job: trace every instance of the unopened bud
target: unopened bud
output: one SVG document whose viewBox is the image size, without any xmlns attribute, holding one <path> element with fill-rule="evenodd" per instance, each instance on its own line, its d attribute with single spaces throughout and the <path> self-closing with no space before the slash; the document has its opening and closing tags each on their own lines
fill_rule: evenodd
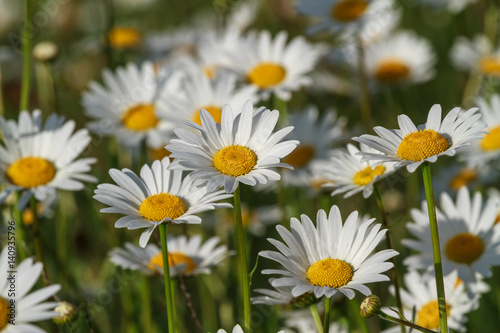
<svg viewBox="0 0 500 333">
<path fill-rule="evenodd" d="M 48 41 L 45 41 L 37 43 L 33 49 L 33 54 L 36 59 L 42 62 L 50 61 L 54 59 L 57 55 L 59 50 L 58 51 L 58 47 L 55 43 Z"/>
<path fill-rule="evenodd" d="M 366 297 L 362 302 L 360 306 L 360 312 L 361 316 L 365 318 L 369 318 L 373 316 L 379 312 L 381 308 L 381 305 L 379 297 L 375 295 L 371 295 L 371 296 Z"/>
<path fill-rule="evenodd" d="M 73 305 L 72 304 L 65 301 L 63 301 L 59 303 L 59 304 L 54 310 L 54 311 L 59 314 L 55 317 L 53 319 L 54 322 L 59 325 L 64 325 L 72 321 L 76 318 L 77 314 L 77 308 Z"/>
</svg>

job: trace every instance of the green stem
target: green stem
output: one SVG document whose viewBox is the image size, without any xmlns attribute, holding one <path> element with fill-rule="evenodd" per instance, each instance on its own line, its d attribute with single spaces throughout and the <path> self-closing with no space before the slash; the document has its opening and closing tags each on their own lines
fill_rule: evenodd
<svg viewBox="0 0 500 333">
<path fill-rule="evenodd" d="M 241 283 L 243 287 L 244 317 L 244 332 L 251 332 L 251 311 L 250 294 L 249 281 L 247 260 L 246 251 L 244 229 L 242 220 L 240 198 L 240 191 L 239 186 L 234 193 L 234 211 L 236 223 L 238 253 L 240 266 L 240 273 Z"/>
<path fill-rule="evenodd" d="M 40 227 L 40 223 L 37 210 L 37 204 L 36 200 L 34 196 L 32 196 L 31 199 L 31 208 L 33 216 L 33 223 L 32 223 L 35 246 L 35 250 L 36 256 L 38 262 L 44 263 L 43 250 Z"/>
<path fill-rule="evenodd" d="M 317 304 L 313 304 L 309 306 L 310 310 L 316 326 L 318 333 L 323 333 L 323 328 L 320 316 L 317 308 Z"/>
<path fill-rule="evenodd" d="M 325 298 L 324 301 L 324 306 L 325 310 L 324 317 L 323 329 L 323 333 L 329 333 L 330 323 L 330 316 L 332 304 L 332 298 Z"/>
<path fill-rule="evenodd" d="M 371 117 L 370 98 L 369 94 L 368 81 L 366 72 L 364 48 L 362 44 L 361 36 L 358 36 L 358 67 L 359 77 L 361 92 L 361 102 L 360 100 L 361 108 L 361 115 L 365 130 L 371 130 Z"/>
<path fill-rule="evenodd" d="M 379 315 L 384 319 L 390 321 L 395 322 L 401 325 L 404 325 L 413 329 L 419 330 L 419 331 L 427 333 L 437 333 L 433 331 L 407 321 L 394 317 L 391 316 L 381 311 L 379 311 Z"/>
<path fill-rule="evenodd" d="M 140 289 L 141 295 L 141 330 L 144 332 L 152 332 L 151 307 L 151 299 L 150 282 L 150 278 L 143 274 L 141 284 L 141 291 Z"/>
<path fill-rule="evenodd" d="M 392 279 L 395 289 L 395 295 L 397 307 L 399 312 L 403 315 L 403 308 L 400 295 L 400 287 L 397 269 L 396 268 L 396 263 L 394 257 L 390 259 L 393 264 L 393 268 L 391 270 Z M 382 224 L 385 229 L 390 229 L 388 224 L 386 211 L 385 211 L 382 198 L 381 193 L 377 185 L 375 183 L 374 188 L 374 192 L 381 216 Z M 386 234 L 386 247 L 389 249 L 394 249 L 393 247 L 390 230 L 388 230 Z M 404 333 L 406 332 L 405 327 L 401 324 L 401 332 Z"/>
<path fill-rule="evenodd" d="M 422 165 L 422 170 L 427 202 L 428 212 L 429 216 L 433 250 L 434 264 L 436 282 L 440 323 L 440 333 L 448 333 L 445 293 L 440 249 L 438 229 L 434 200 L 430 166 L 428 162 L 424 162 Z"/>
<path fill-rule="evenodd" d="M 174 308 L 173 295 L 171 287 L 171 283 L 168 257 L 167 238 L 167 223 L 163 223 L 159 225 L 159 229 L 161 241 L 162 252 L 163 260 L 164 278 L 165 292 L 165 296 L 167 311 L 168 329 L 168 333 L 175 333 L 175 323 Z"/>
<path fill-rule="evenodd" d="M 2 80 L 1 65 L 0 67 L 0 116 L 3 116 L 4 114 L 4 108 L 3 95 L 2 86 L 1 84 Z M 0 136 L 1 138 L 1 134 Z"/>
<path fill-rule="evenodd" d="M 26 244 L 26 228 L 24 224 L 23 218 L 22 211 L 18 209 L 18 205 L 20 197 L 19 193 L 14 206 L 13 207 L 13 211 L 12 215 L 14 219 L 16 228 L 15 230 L 16 236 L 16 245 L 19 255 L 17 258 L 17 262 L 18 264 L 27 257 L 25 248 Z"/>
<path fill-rule="evenodd" d="M 21 89 L 20 110 L 27 110 L 29 106 L 30 83 L 31 77 L 31 38 L 30 17 L 31 11 L 30 0 L 24 0 L 24 26 L 21 39 L 22 43 L 23 59 L 23 65 L 22 84 Z"/>
<path fill-rule="evenodd" d="M 355 298 L 348 302 L 350 307 L 351 314 L 354 315 L 354 322 L 360 323 L 359 324 L 361 329 L 363 333 L 370 333 L 365 318 L 361 317 L 359 309 L 359 302 L 357 302 Z"/>
<path fill-rule="evenodd" d="M 273 109 L 278 110 L 280 114 L 279 121 L 280 126 L 284 126 L 288 125 L 288 117 L 287 104 L 286 102 L 275 95 L 273 95 L 272 99 Z"/>
</svg>

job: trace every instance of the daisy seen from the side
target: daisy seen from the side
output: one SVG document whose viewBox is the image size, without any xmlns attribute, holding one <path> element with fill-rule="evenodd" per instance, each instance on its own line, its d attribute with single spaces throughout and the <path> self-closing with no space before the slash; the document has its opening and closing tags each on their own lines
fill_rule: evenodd
<svg viewBox="0 0 500 333">
<path fill-rule="evenodd" d="M 53 114 L 42 125 L 42 115 L 40 110 L 36 110 L 31 113 L 24 111 L 20 112 L 18 121 L 5 119 L 0 116 L 0 128 L 2 132 L 4 145 L 0 145 L 0 182 L 7 184 L 7 188 L 0 194 L 0 202 L 4 201 L 9 194 L 15 191 L 22 192 L 18 205 L 18 209 L 23 209 L 32 196 L 40 202 L 55 194 L 56 189 L 75 191 L 84 189 L 84 182 L 97 182 L 96 178 L 88 174 L 91 169 L 90 165 L 96 162 L 95 158 L 77 158 L 87 147 L 91 140 L 88 130 L 82 129 L 75 131 L 75 124 L 74 120 L 65 121 L 64 117 Z"/>
<path fill-rule="evenodd" d="M 189 238 L 185 236 L 171 237 L 167 238 L 169 258 L 170 273 L 172 277 L 181 275 L 186 276 L 205 274 L 211 273 L 211 268 L 216 266 L 228 256 L 232 254 L 225 245 L 217 246 L 219 242 L 219 237 L 213 237 L 202 243 L 202 237 L 197 235 Z M 138 270 L 147 275 L 159 274 L 164 275 L 163 264 L 163 256 L 160 248 L 153 244 L 149 244 L 144 248 L 139 247 L 130 243 L 126 243 L 124 248 L 115 248 L 110 253 L 110 260 L 115 264 L 126 269 Z"/>
<path fill-rule="evenodd" d="M 485 277 L 491 277 L 490 267 L 500 265 L 500 226 L 495 224 L 499 209 L 499 202 L 497 198 L 491 198 L 484 203 L 481 195 L 478 191 L 471 197 L 468 189 L 464 187 L 458 191 L 456 204 L 446 192 L 441 193 L 440 209 L 436 208 L 437 218 L 439 229 L 439 239 L 441 246 L 441 252 L 443 273 L 447 274 L 456 269 L 459 278 L 466 283 L 476 281 L 476 272 Z M 420 252 L 406 258 L 403 263 L 415 269 L 433 269 L 433 258 L 427 208 L 423 203 L 421 209 L 412 209 L 411 214 L 414 223 L 407 224 L 408 231 L 418 239 L 405 239 L 401 242 L 407 247 Z"/>
<path fill-rule="evenodd" d="M 500 47 L 495 48 L 487 36 L 483 35 L 476 35 L 470 40 L 463 36 L 457 37 L 450 51 L 450 58 L 455 66 L 460 69 L 466 71 L 498 78 L 500 77 Z"/>
<path fill-rule="evenodd" d="M 193 179 L 190 175 L 183 178 L 181 170 L 167 170 L 171 160 L 167 157 L 160 161 L 154 161 L 151 167 L 146 164 L 141 168 L 140 177 L 128 169 L 112 169 L 108 172 L 117 185 L 109 184 L 99 184 L 93 198 L 111 207 L 100 209 L 104 213 L 116 213 L 126 215 L 116 221 L 115 228 L 127 228 L 131 230 L 142 228 L 147 228 L 142 234 L 139 241 L 140 246 L 144 248 L 155 228 L 162 223 L 201 223 L 201 218 L 195 214 L 223 207 L 232 208 L 231 204 L 217 202 L 233 196 L 222 191 L 209 191 L 205 188 L 192 189 Z"/>
<path fill-rule="evenodd" d="M 435 103 L 429 111 L 426 123 L 417 127 L 406 114 L 398 116 L 399 129 L 390 130 L 380 126 L 373 128 L 378 136 L 365 134 L 352 139 L 377 150 L 377 153 L 365 152 L 358 153 L 363 157 L 362 161 L 374 161 L 374 166 L 387 162 L 394 162 L 395 168 L 406 167 L 409 172 L 413 172 L 424 162 L 435 162 L 441 155 L 454 156 L 458 149 L 470 144 L 473 140 L 483 139 L 485 124 L 480 120 L 481 116 L 476 108 L 472 108 L 462 113 L 459 107 L 452 109 L 441 121 L 441 106 Z"/>
<path fill-rule="evenodd" d="M 198 186 L 206 186 L 208 191 L 213 191 L 223 186 L 226 192 L 231 193 L 236 190 L 240 182 L 249 185 L 264 184 L 271 180 L 280 180 L 280 175 L 273 169 L 279 167 L 290 167 L 286 164 L 279 161 L 289 154 L 300 142 L 293 140 L 283 141 L 284 137 L 292 131 L 293 127 L 289 126 L 273 133 L 279 116 L 279 111 L 275 110 L 271 111 L 264 107 L 254 110 L 252 102 L 247 101 L 240 114 L 235 115 L 229 105 L 223 107 L 220 125 L 216 123 L 210 113 L 205 110 L 201 110 L 201 126 L 193 122 L 186 123 L 191 129 L 179 128 L 174 131 L 180 139 L 173 139 L 165 148 L 172 152 L 171 157 L 175 159 L 169 169 L 179 169 L 194 170 L 190 175 L 194 178 L 193 185 Z"/>
<path fill-rule="evenodd" d="M 314 68 L 320 56 L 324 54 L 324 47 L 320 45 L 315 45 L 308 42 L 301 36 L 296 37 L 287 44 L 287 32 L 281 31 L 273 38 L 269 31 L 251 32 L 243 38 L 239 47 L 231 52 L 228 67 L 244 78 L 247 83 L 258 87 L 262 99 L 268 99 L 272 93 L 281 99 L 286 101 L 290 100 L 292 92 L 311 84 L 312 80 L 308 75 Z"/>
<path fill-rule="evenodd" d="M 329 180 L 323 187 L 328 188 L 332 188 L 335 190 L 330 194 L 333 196 L 338 194 L 345 193 L 344 198 L 347 198 L 362 191 L 364 198 L 368 198 L 373 192 L 375 183 L 394 172 L 393 163 L 384 163 L 373 167 L 374 162 L 368 161 L 362 162 L 362 157 L 358 154 L 360 151 L 373 153 L 377 151 L 361 143 L 359 149 L 351 144 L 347 144 L 347 151 L 339 151 L 335 153 L 328 164 L 324 166 L 324 177 Z"/>
<path fill-rule="evenodd" d="M 388 276 L 381 274 L 393 267 L 392 263 L 385 261 L 399 254 L 393 250 L 384 250 L 371 254 L 385 235 L 386 230 L 380 230 L 381 224 L 372 225 L 375 219 L 360 222 L 357 211 L 352 212 L 343 224 L 338 206 L 333 206 L 328 215 L 322 210 L 317 212 L 316 227 L 308 216 L 302 214 L 301 222 L 295 218 L 291 218 L 291 232 L 279 224 L 276 229 L 283 238 L 284 243 L 273 239 L 268 239 L 281 252 L 269 251 L 263 251 L 259 254 L 264 257 L 275 261 L 283 266 L 279 269 L 265 269 L 262 274 L 279 274 L 283 276 L 272 281 L 273 287 L 286 287 L 293 286 L 291 293 L 295 298 L 311 291 L 318 298 L 325 296 L 329 299 L 339 291 L 351 300 L 354 296 L 356 290 L 367 296 L 372 293 L 365 284 L 373 282 L 388 281 Z"/>
<path fill-rule="evenodd" d="M 58 302 L 43 302 L 55 294 L 61 289 L 61 285 L 55 284 L 41 288 L 29 294 L 29 292 L 36 283 L 42 273 L 43 263 L 34 263 L 32 258 L 27 258 L 17 265 L 15 273 L 11 273 L 12 269 L 9 257 L 11 255 L 8 247 L 4 247 L 0 256 L 0 332 L 5 333 L 44 333 L 46 331 L 30 323 L 32 322 L 41 321 L 53 318 L 58 315 L 53 309 L 58 306 Z M 14 298 L 11 298 L 12 292 L 11 280 L 8 278 L 14 274 L 16 283 Z M 7 307 L 12 305 L 12 299 L 15 309 L 14 318 L 10 317 L 11 312 Z"/>
</svg>

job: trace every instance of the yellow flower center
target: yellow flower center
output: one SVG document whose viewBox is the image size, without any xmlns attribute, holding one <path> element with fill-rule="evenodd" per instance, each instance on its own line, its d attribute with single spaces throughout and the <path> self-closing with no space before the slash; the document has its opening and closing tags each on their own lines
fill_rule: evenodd
<svg viewBox="0 0 500 333">
<path fill-rule="evenodd" d="M 350 22 L 355 20 L 362 16 L 366 10 L 368 6 L 367 2 L 363 0 L 344 0 L 335 4 L 331 9 L 330 15 L 334 19 L 341 22 Z"/>
<path fill-rule="evenodd" d="M 249 173 L 257 163 L 257 155 L 250 149 L 246 147 L 238 145 L 231 145 L 220 150 L 215 154 L 214 159 L 214 166 L 217 170 L 226 175 L 237 177 L 238 176 L 244 175 Z"/>
<path fill-rule="evenodd" d="M 410 72 L 410 68 L 403 62 L 397 59 L 391 60 L 386 60 L 379 63 L 375 71 L 374 75 L 375 79 L 381 83 L 386 84 L 393 84 L 401 81 L 405 79 L 409 76 Z"/>
<path fill-rule="evenodd" d="M 315 146 L 307 144 L 303 144 L 298 146 L 288 155 L 283 159 L 283 162 L 288 164 L 296 168 L 301 168 L 307 166 L 310 161 L 315 157 L 316 151 Z"/>
<path fill-rule="evenodd" d="M 165 157 L 166 157 L 170 156 L 171 152 L 166 149 L 162 146 L 161 147 L 155 148 L 150 148 L 148 149 L 151 160 L 160 160 L 160 161 Z"/>
<path fill-rule="evenodd" d="M 141 35 L 139 31 L 133 28 L 121 27 L 114 27 L 111 31 L 109 35 L 109 40 L 111 47 L 116 49 L 127 48 L 132 48 L 136 47 L 140 44 L 141 40 Z"/>
<path fill-rule="evenodd" d="M 500 75 L 500 59 L 496 57 L 490 56 L 488 56 L 481 59 L 479 65 L 480 70 L 483 74 L 492 75 Z"/>
<path fill-rule="evenodd" d="M 50 161 L 37 157 L 23 157 L 11 164 L 7 170 L 7 175 L 12 182 L 15 185 L 27 188 L 32 188 L 49 183 L 54 177 L 56 173 L 56 168 Z"/>
<path fill-rule="evenodd" d="M 179 217 L 184 214 L 187 210 L 186 204 L 178 197 L 169 193 L 161 193 L 150 196 L 143 201 L 140 206 L 139 210 L 143 217 L 148 220 L 157 222 L 162 221 L 166 218 L 175 219 Z"/>
<path fill-rule="evenodd" d="M 173 252 L 168 254 L 169 263 L 169 267 L 171 267 L 184 264 L 185 266 L 184 274 L 188 274 L 195 270 L 197 266 L 194 260 L 193 260 L 188 256 L 181 252 Z M 152 270 L 156 271 L 163 274 L 163 257 L 161 251 L 159 253 L 152 257 L 151 257 L 149 262 L 147 266 Z"/>
<path fill-rule="evenodd" d="M 222 108 L 212 105 L 207 105 L 209 106 L 204 106 L 198 109 L 194 114 L 192 118 L 192 121 L 196 122 L 197 124 L 202 125 L 201 121 L 200 110 L 200 109 L 204 109 L 210 113 L 214 119 L 215 122 L 219 123 L 221 122 L 221 118 Z"/>
<path fill-rule="evenodd" d="M 9 308 L 8 310 L 9 303 L 4 299 L 0 297 L 0 331 L 2 331 L 8 324 L 8 318 Z"/>
<path fill-rule="evenodd" d="M 313 285 L 320 286 L 327 286 L 331 288 L 338 288 L 347 285 L 352 279 L 353 275 L 353 271 L 350 265 L 344 261 L 337 259 L 328 258 L 316 262 L 309 267 L 307 271 L 307 278 Z"/>
<path fill-rule="evenodd" d="M 397 154 L 401 159 L 417 162 L 429 157 L 436 155 L 445 151 L 449 148 L 449 144 L 445 137 L 433 130 L 429 129 L 424 129 L 426 130 L 417 131 L 406 135 L 398 147 Z"/>
<path fill-rule="evenodd" d="M 459 263 L 465 264 L 469 265 L 477 260 L 483 254 L 485 246 L 481 238 L 469 233 L 460 233 L 451 238 L 447 243 L 445 249 L 445 253 L 449 260 Z"/>
<path fill-rule="evenodd" d="M 416 321 L 417 325 L 421 326 L 428 329 L 435 329 L 439 328 L 439 314 L 438 301 L 434 300 L 423 306 L 417 314 L 417 319 Z M 450 306 L 446 303 L 446 312 L 449 313 Z"/>
<path fill-rule="evenodd" d="M 385 167 L 381 165 L 377 165 L 373 170 L 371 166 L 369 166 L 357 172 L 356 173 L 353 178 L 353 181 L 356 185 L 363 186 L 367 185 L 372 182 L 375 177 L 378 176 L 383 175 L 385 171 Z"/>
<path fill-rule="evenodd" d="M 204 75 L 211 79 L 213 79 L 214 78 L 217 70 L 216 66 L 204 66 L 203 69 Z"/>
<path fill-rule="evenodd" d="M 488 130 L 489 134 L 486 134 L 484 138 L 481 141 L 481 148 L 484 150 L 495 150 L 500 149 L 500 126 L 498 126 Z"/>
<path fill-rule="evenodd" d="M 500 213 L 498 213 L 495 220 L 494 225 L 498 224 L 500 221 Z"/>
<path fill-rule="evenodd" d="M 450 180 L 449 187 L 456 191 L 458 191 L 462 186 L 466 186 L 467 185 L 471 182 L 477 179 L 477 172 L 472 169 L 465 168 L 461 170 Z"/>
<path fill-rule="evenodd" d="M 256 85 L 261 89 L 270 87 L 278 84 L 283 81 L 286 75 L 286 70 L 279 64 L 263 62 L 259 64 L 251 69 L 247 76 L 248 81 Z"/>
<path fill-rule="evenodd" d="M 155 109 L 154 105 L 150 104 L 142 104 L 133 107 L 124 112 L 123 119 L 122 119 L 124 126 L 128 129 L 132 131 L 142 131 L 147 130 L 154 127 L 158 124 L 159 120 L 155 114 Z"/>
</svg>

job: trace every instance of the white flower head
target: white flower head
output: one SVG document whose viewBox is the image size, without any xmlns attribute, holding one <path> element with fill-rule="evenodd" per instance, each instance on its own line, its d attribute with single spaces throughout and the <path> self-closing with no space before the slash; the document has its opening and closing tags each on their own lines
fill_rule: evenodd
<svg viewBox="0 0 500 333">
<path fill-rule="evenodd" d="M 240 325 L 236 325 L 231 332 L 232 333 L 244 333 L 244 332 Z M 216 332 L 219 333 L 227 333 L 224 329 L 220 329 Z M 276 333 L 285 333 L 285 331 L 281 331 L 283 330 L 280 331 Z"/>
<path fill-rule="evenodd" d="M 209 191 L 205 188 L 192 189 L 193 179 L 190 175 L 183 178 L 181 170 L 167 170 L 170 163 L 169 157 L 165 157 L 162 161 L 154 161 L 151 167 L 145 165 L 141 168 L 140 177 L 128 169 L 112 169 L 108 172 L 117 185 L 109 184 L 100 184 L 95 191 L 94 199 L 111 206 L 100 210 L 105 213 L 116 213 L 126 215 L 116 221 L 115 228 L 127 228 L 131 230 L 142 228 L 147 228 L 142 234 L 139 241 L 140 246 L 144 248 L 155 228 L 162 223 L 201 223 L 201 218 L 195 214 L 218 208 L 233 207 L 228 203 L 216 203 L 216 202 L 233 196 L 222 191 Z"/>
<path fill-rule="evenodd" d="M 271 111 L 263 107 L 255 111 L 252 104 L 249 100 L 243 107 L 241 113 L 235 115 L 229 105 L 223 107 L 221 119 L 221 123 L 216 123 L 211 114 L 205 110 L 201 110 L 201 126 L 193 122 L 186 123 L 193 129 L 181 128 L 176 128 L 175 133 L 180 139 L 173 139 L 166 149 L 172 152 L 171 157 L 175 159 L 170 168 L 175 169 L 194 170 L 191 174 L 195 186 L 206 186 L 209 192 L 224 186 L 226 192 L 231 193 L 236 190 L 240 182 L 252 186 L 266 183 L 270 180 L 279 180 L 280 176 L 273 168 L 290 166 L 279 161 L 296 147 L 299 142 L 294 140 L 282 141 L 284 137 L 292 131 L 293 127 L 290 126 L 273 133 L 279 116 L 279 111 L 275 110 Z"/>
<path fill-rule="evenodd" d="M 472 199 L 466 186 L 458 191 L 456 204 L 446 192 L 441 193 L 440 209 L 436 209 L 443 270 L 445 275 L 456 269 L 459 277 L 465 283 L 476 281 L 476 272 L 485 277 L 491 277 L 490 266 L 500 265 L 500 226 L 495 224 L 499 209 L 500 201 L 496 198 L 491 198 L 483 205 L 482 195 L 478 192 L 474 193 Z M 407 247 L 421 253 L 407 257 L 403 263 L 415 269 L 433 269 L 433 260 L 428 212 L 424 202 L 421 209 L 413 209 L 411 213 L 414 223 L 407 224 L 408 231 L 418 239 L 405 239 L 401 242 Z"/>
<path fill-rule="evenodd" d="M 76 159 L 87 147 L 91 140 L 88 130 L 81 129 L 73 133 L 76 124 L 73 120 L 65 121 L 64 117 L 52 114 L 42 126 L 42 111 L 36 110 L 31 113 L 24 111 L 20 112 L 18 122 L 0 117 L 0 127 L 4 140 L 4 146 L 0 146 L 0 182 L 9 185 L 0 195 L 0 203 L 4 201 L 11 192 L 19 191 L 23 192 L 18 204 L 18 209 L 22 210 L 33 194 L 38 201 L 43 201 L 54 194 L 56 189 L 75 191 L 84 189 L 83 181 L 96 182 L 96 178 L 87 174 L 91 169 L 90 165 L 96 162 L 96 158 L 88 158 Z"/>
<path fill-rule="evenodd" d="M 316 227 L 308 216 L 301 214 L 301 222 L 295 218 L 291 218 L 291 232 L 279 224 L 276 228 L 285 243 L 272 239 L 268 240 L 281 252 L 269 251 L 260 252 L 261 256 L 276 261 L 282 265 L 282 269 L 265 269 L 262 274 L 279 274 L 283 276 L 272 281 L 272 286 L 277 287 L 293 287 L 291 293 L 295 297 L 311 292 L 318 298 L 325 296 L 329 298 L 339 292 L 351 299 L 355 296 L 355 289 L 368 297 L 371 293 L 370 289 L 364 284 L 375 282 L 386 281 L 390 279 L 382 273 L 393 267 L 392 263 L 386 261 L 399 253 L 391 249 L 371 254 L 385 235 L 386 230 L 380 230 L 381 224 L 372 225 L 375 219 L 360 222 L 357 210 L 350 214 L 343 225 L 338 206 L 333 206 L 328 216 L 322 209 L 317 212 Z"/>
<path fill-rule="evenodd" d="M 475 35 L 472 41 L 463 36 L 457 37 L 450 51 L 450 57 L 453 63 L 458 69 L 469 72 L 472 71 L 479 74 L 491 76 L 496 78 L 500 78 L 500 47 L 495 48 L 486 35 Z"/>
<path fill-rule="evenodd" d="M 373 166 L 374 162 L 368 161 L 362 162 L 362 157 L 357 153 L 362 152 L 376 153 L 376 150 L 360 143 L 360 149 L 351 144 L 347 144 L 347 151 L 339 151 L 335 153 L 328 164 L 324 166 L 324 175 L 326 179 L 331 181 L 322 186 L 326 188 L 332 188 L 336 189 L 330 194 L 333 196 L 338 194 L 345 193 L 344 198 L 347 198 L 362 191 L 364 198 L 368 198 L 373 192 L 374 184 L 390 174 L 396 170 L 393 166 L 394 163 L 385 163 Z"/>
<path fill-rule="evenodd" d="M 359 152 L 363 157 L 362 161 L 375 161 L 374 166 L 387 162 L 395 162 L 394 166 L 397 168 L 405 166 L 409 172 L 413 172 L 424 162 L 434 163 L 441 155 L 454 156 L 457 149 L 470 144 L 473 140 L 483 139 L 485 124 L 480 121 L 481 115 L 477 113 L 478 108 L 472 108 L 462 113 L 459 107 L 452 109 L 442 121 L 440 104 L 434 104 L 429 112 L 426 123 L 417 127 L 406 114 L 398 116 L 399 129 L 390 130 L 380 126 L 373 128 L 378 136 L 365 134 L 352 139 L 375 149 L 377 153 Z"/>
<path fill-rule="evenodd" d="M 59 302 L 42 302 L 55 294 L 61 289 L 60 285 L 56 284 L 41 288 L 29 294 L 28 293 L 36 283 L 42 273 L 43 263 L 34 263 L 32 258 L 28 258 L 22 261 L 16 268 L 15 278 L 16 282 L 15 299 L 11 298 L 12 290 L 10 276 L 8 272 L 12 270 L 8 261 L 9 254 L 8 247 L 5 247 L 0 254 L 0 308 L 2 308 L 2 316 L 6 316 L 0 320 L 0 331 L 4 333 L 24 333 L 28 332 L 45 333 L 45 331 L 29 323 L 39 321 L 50 319 L 58 315 L 53 309 L 58 306 Z M 15 325 L 9 323 L 8 308 L 11 300 L 15 300 Z"/>
</svg>

